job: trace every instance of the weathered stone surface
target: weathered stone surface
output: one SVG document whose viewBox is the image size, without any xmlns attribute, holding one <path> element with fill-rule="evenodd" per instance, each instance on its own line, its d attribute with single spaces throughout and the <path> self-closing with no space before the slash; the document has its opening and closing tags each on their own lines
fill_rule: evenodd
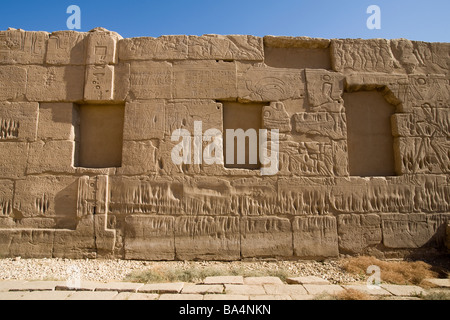
<svg viewBox="0 0 450 320">
<path fill-rule="evenodd" d="M 3 101 L 18 99 L 22 98 L 25 94 L 27 85 L 27 70 L 25 67 L 13 66 L 0 66 L 0 100 Z"/>
<path fill-rule="evenodd" d="M 316 276 L 306 276 L 302 277 L 288 277 L 285 281 L 289 284 L 305 284 L 324 285 L 331 284 L 329 281 Z"/>
<path fill-rule="evenodd" d="M 266 294 L 264 287 L 261 285 L 242 285 L 226 284 L 225 287 L 225 292 L 226 294 L 235 295 L 262 295 Z"/>
<path fill-rule="evenodd" d="M 206 277 L 204 281 L 202 282 L 205 284 L 240 284 L 240 285 L 244 284 L 244 278 L 241 276 L 213 276 L 209 277 Z"/>
<path fill-rule="evenodd" d="M 236 260 L 240 255 L 240 246 L 239 219 L 236 217 L 178 217 L 175 222 L 175 245 L 177 258 L 184 260 L 202 259 L 207 260 Z"/>
<path fill-rule="evenodd" d="M 205 99 L 228 99 L 237 97 L 236 66 L 234 62 L 199 61 L 190 61 L 188 62 L 175 62 L 173 67 L 174 81 L 174 98 Z"/>
<path fill-rule="evenodd" d="M 270 256 L 287 257 L 292 256 L 293 252 L 292 243 L 292 230 L 290 221 L 284 218 L 270 217 L 248 217 L 241 220 L 241 253 L 243 257 L 266 257 Z"/>
<path fill-rule="evenodd" d="M 277 284 L 279 285 L 273 284 L 266 284 L 265 283 L 264 288 L 265 289 L 267 294 L 272 295 L 289 295 L 293 294 L 298 295 L 306 295 L 307 293 L 306 289 L 302 285 L 298 285 L 292 284 L 294 285 Z"/>
<path fill-rule="evenodd" d="M 84 66 L 54 66 L 46 67 L 35 65 L 28 67 L 26 97 L 29 101 L 50 102 L 68 102 L 79 101 L 83 99 L 84 82 L 85 74 L 85 70 Z"/>
<path fill-rule="evenodd" d="M 82 65 L 85 63 L 86 47 L 86 40 L 87 33 L 83 33 L 67 30 L 65 31 L 58 31 L 51 34 L 48 41 L 46 59 L 46 63 L 52 65 Z"/>
<path fill-rule="evenodd" d="M 386 290 L 392 294 L 396 296 L 417 296 L 426 293 L 424 289 L 418 286 L 410 285 L 400 285 L 386 284 L 382 284 L 381 287 L 382 288 Z"/>
<path fill-rule="evenodd" d="M 306 258 L 322 258 L 337 257 L 339 253 L 338 246 L 338 242 L 337 225 L 335 217 L 329 216 L 317 216 L 315 217 L 296 217 L 293 223 L 293 232 L 294 254 L 296 256 Z"/>
<path fill-rule="evenodd" d="M 184 294 L 222 294 L 224 290 L 224 286 L 222 285 L 185 285 L 182 290 L 183 295 Z"/>
<path fill-rule="evenodd" d="M 174 225 L 175 221 L 173 217 L 159 217 L 137 216 L 128 216 L 125 220 L 124 248 L 125 252 L 125 259 L 167 260 L 174 260 L 175 254 Z"/>
<path fill-rule="evenodd" d="M 155 284 L 147 284 L 139 288 L 138 291 L 140 293 L 153 293 L 166 294 L 164 293 L 171 294 L 180 293 L 182 290 L 185 284 L 183 283 L 157 283 Z"/>
<path fill-rule="evenodd" d="M 88 32 L 60 31 L 51 34 L 10 29 L 0 32 L 0 256 L 87 258 L 99 257 L 156 260 L 233 260 L 253 258 L 283 258 L 324 259 L 346 254 L 367 254 L 375 251 L 381 255 L 398 256 L 445 246 L 450 218 L 450 185 L 449 124 L 450 97 L 448 44 L 404 40 L 318 39 L 302 37 L 258 37 L 242 35 L 167 36 L 126 39 L 101 27 Z M 236 132 L 227 139 L 226 131 L 242 129 L 247 138 L 239 139 Z M 227 146 L 230 140 L 246 143 L 232 151 Z M 277 294 L 277 298 L 304 297 L 303 293 Z M 245 154 L 245 163 L 237 163 L 238 154 Z M 269 165 L 263 157 L 271 157 Z"/>
<path fill-rule="evenodd" d="M 45 32 L 40 32 L 17 30 L 8 30 L 6 31 L 0 31 L 0 64 L 43 64 L 44 62 L 49 34 Z"/>
<path fill-rule="evenodd" d="M 258 284 L 262 285 L 266 284 L 277 285 L 281 285 L 283 284 L 279 277 L 246 277 L 244 280 L 244 284 L 250 285 L 254 284 Z"/>
</svg>

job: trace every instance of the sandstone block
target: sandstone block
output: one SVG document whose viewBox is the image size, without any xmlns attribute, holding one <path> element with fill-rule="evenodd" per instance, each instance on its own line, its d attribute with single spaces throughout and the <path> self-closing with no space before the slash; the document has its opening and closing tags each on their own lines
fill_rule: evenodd
<svg viewBox="0 0 450 320">
<path fill-rule="evenodd" d="M 173 78 L 172 65 L 166 62 L 141 61 L 143 62 L 132 62 L 130 65 L 130 90 L 129 95 L 132 100 L 137 99 L 141 100 L 154 99 L 168 99 L 172 98 L 173 84 Z"/>
<path fill-rule="evenodd" d="M 0 141 L 18 140 L 19 141 L 36 141 L 37 124 L 39 105 L 36 103 L 32 103 L 18 102 L 16 103 L 0 102 Z"/>
<path fill-rule="evenodd" d="M 78 116 L 76 108 L 73 103 L 41 103 L 39 109 L 38 138 L 42 140 L 75 140 L 75 130 L 78 120 Z"/>
<path fill-rule="evenodd" d="M 236 79 L 236 66 L 234 62 L 199 61 L 189 61 L 187 62 L 175 62 L 173 67 L 174 79 L 174 98 L 205 99 L 225 99 L 236 98 L 237 94 Z"/>
<path fill-rule="evenodd" d="M 69 30 L 58 31 L 51 34 L 48 41 L 46 59 L 46 63 L 52 65 L 84 65 L 86 60 L 86 43 L 85 39 L 88 34 Z"/>
<path fill-rule="evenodd" d="M 0 99 L 1 101 L 18 99 L 22 97 L 25 93 L 27 85 L 27 70 L 25 67 L 11 66 L 0 66 Z"/>
<path fill-rule="evenodd" d="M 79 101 L 83 100 L 83 96 L 85 72 L 84 66 L 57 66 L 45 67 L 44 66 L 28 66 L 28 78 L 26 96 L 29 101 L 50 102 L 66 102 Z"/>
<path fill-rule="evenodd" d="M 308 99 L 314 111 L 323 111 L 338 112 L 343 110 L 343 102 L 342 95 L 344 87 L 344 76 L 339 73 L 331 72 L 324 70 L 305 69 L 305 74 L 307 87 Z"/>
<path fill-rule="evenodd" d="M 267 257 L 269 256 L 284 257 L 292 256 L 293 252 L 292 243 L 292 230 L 290 221 L 284 218 L 270 217 L 246 217 L 241 220 L 241 253 L 243 258 L 252 257 Z"/>
<path fill-rule="evenodd" d="M 299 257 L 310 258 L 312 257 L 317 258 L 323 258 L 336 257 L 339 255 L 338 244 L 338 239 L 336 218 L 332 216 L 317 216 L 315 217 L 296 217 L 293 224 L 294 254 Z"/>
<path fill-rule="evenodd" d="M 89 32 L 87 36 L 87 43 L 86 64 L 91 65 L 97 65 L 114 64 L 118 62 L 118 56 L 116 48 L 118 41 L 122 38 L 119 34 L 105 30 L 100 30 L 97 28 Z"/>
<path fill-rule="evenodd" d="M 200 259 L 211 260 L 237 260 L 240 256 L 239 221 L 238 217 L 178 217 L 175 221 L 175 246 L 177 258 L 184 260 Z"/>
<path fill-rule="evenodd" d="M 174 229 L 174 223 L 175 221 L 173 217 L 160 217 L 138 216 L 128 216 L 125 220 L 124 248 L 125 254 L 125 259 L 163 260 L 173 260 L 175 256 Z"/>
<path fill-rule="evenodd" d="M 118 174 L 130 175 L 147 174 L 152 174 L 156 173 L 158 168 L 157 147 L 158 143 L 153 141 L 123 141 L 122 162 L 122 166 L 116 170 Z"/>
<path fill-rule="evenodd" d="M 255 67 L 242 64 L 239 64 L 237 77 L 238 97 L 245 101 L 278 101 L 282 100 L 304 98 L 305 94 L 305 78 L 304 74 L 301 70 L 265 67 Z"/>
<path fill-rule="evenodd" d="M 127 103 L 125 107 L 124 132 L 124 136 L 123 137 L 124 141 L 137 140 L 141 140 L 162 139 L 164 135 L 165 124 L 166 120 L 165 115 L 165 106 L 164 101 L 160 100 L 149 100 L 151 101 Z"/>
<path fill-rule="evenodd" d="M 114 66 L 104 65 L 88 65 L 86 68 L 86 75 L 84 91 L 84 99 L 89 102 L 108 101 L 112 101 L 114 98 L 114 74 Z"/>
<path fill-rule="evenodd" d="M 337 216 L 339 241 L 339 252 L 361 253 L 368 247 L 381 243 L 382 239 L 381 218 L 375 214 L 366 214 L 362 215 L 352 214 L 346 214 Z"/>
<path fill-rule="evenodd" d="M 16 178 L 23 177 L 25 174 L 27 163 L 28 148 L 27 143 L 23 142 L 0 142 L 0 145 L 2 152 L 0 152 L 0 178 Z"/>
<path fill-rule="evenodd" d="M 49 35 L 47 32 L 40 32 L 17 30 L 9 30 L 5 31 L 0 31 L 0 64 L 43 64 L 46 52 L 47 42 Z"/>
<path fill-rule="evenodd" d="M 163 36 L 156 38 L 146 37 L 123 39 L 118 42 L 119 59 L 124 61 L 133 60 L 183 60 L 187 58 L 188 54 L 188 37 L 183 35 L 182 36 L 175 35 L 171 36 Z"/>
<path fill-rule="evenodd" d="M 202 36 L 189 36 L 189 59 L 210 60 L 230 60 L 253 61 L 264 61 L 264 54 L 263 39 L 258 37 L 245 35 L 230 35 L 226 36 L 220 35 L 204 35 Z"/>
<path fill-rule="evenodd" d="M 75 170 L 73 166 L 75 143 L 74 141 L 62 141 L 48 141 L 46 142 L 40 141 L 32 143 L 30 145 L 27 169 L 27 174 L 46 173 L 74 173 Z"/>
</svg>

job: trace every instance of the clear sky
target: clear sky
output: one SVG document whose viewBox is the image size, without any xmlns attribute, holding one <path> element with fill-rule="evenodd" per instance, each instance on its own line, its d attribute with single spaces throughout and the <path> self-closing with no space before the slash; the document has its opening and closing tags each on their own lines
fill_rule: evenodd
<svg viewBox="0 0 450 320">
<path fill-rule="evenodd" d="M 450 0 L 269 0 L 165 0 L 161 1 L 151 0 L 68 0 L 45 0 L 41 1 L 31 0 L 3 0 L 0 7 L 0 30 L 5 30 L 10 27 L 36 31 L 54 31 L 67 29 L 66 22 L 70 15 L 66 13 L 68 5 L 78 5 L 81 9 L 81 31 L 88 31 L 96 27 L 103 27 L 119 33 L 124 37 L 156 36 L 178 34 L 194 35 L 211 34 L 249 34 L 258 36 L 271 35 L 304 36 L 328 38 L 404 38 L 434 42 L 450 42 Z M 378 5 L 381 10 L 381 30 L 369 30 L 365 24 L 370 15 L 365 12 L 370 5 Z"/>
</svg>

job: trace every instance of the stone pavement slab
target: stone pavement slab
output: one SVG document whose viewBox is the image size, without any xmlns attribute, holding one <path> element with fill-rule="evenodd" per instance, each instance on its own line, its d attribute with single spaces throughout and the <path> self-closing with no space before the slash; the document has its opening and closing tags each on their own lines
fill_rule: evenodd
<svg viewBox="0 0 450 320">
<path fill-rule="evenodd" d="M 344 285 L 342 286 L 346 289 L 351 289 L 359 291 L 370 295 L 377 296 L 391 296 L 391 293 L 380 287 L 372 289 L 371 289 L 365 284 L 356 284 L 352 285 Z"/>
<path fill-rule="evenodd" d="M 139 293 L 125 292 L 120 292 L 116 297 L 115 295 L 114 300 L 156 300 L 160 297 L 159 296 L 158 294 L 149 294 Z"/>
<path fill-rule="evenodd" d="M 95 291 L 108 291 L 127 292 L 137 292 L 138 289 L 144 286 L 145 285 L 141 283 L 121 282 L 111 282 L 109 283 L 102 283 L 97 285 L 95 289 Z"/>
<path fill-rule="evenodd" d="M 240 276 L 215 276 L 211 277 L 207 277 L 204 281 L 203 283 L 206 284 L 240 284 L 240 285 L 244 284 L 244 277 Z"/>
<path fill-rule="evenodd" d="M 443 279 L 433 278 L 429 278 L 424 280 L 427 281 L 439 287 L 443 287 L 450 288 L 450 279 Z"/>
<path fill-rule="evenodd" d="M 138 291 L 140 293 L 156 293 L 163 294 L 167 293 L 169 294 L 180 293 L 184 286 L 184 283 L 156 283 L 152 284 L 147 284 L 139 288 Z"/>
<path fill-rule="evenodd" d="M 273 284 L 283 284 L 283 282 L 277 277 L 248 277 L 244 278 L 244 284 L 253 285 Z"/>
<path fill-rule="evenodd" d="M 289 284 L 307 284 L 322 285 L 331 284 L 329 281 L 316 276 L 306 276 L 302 277 L 289 277 L 285 280 Z"/>
<path fill-rule="evenodd" d="M 19 291 L 15 291 L 17 292 L 0 292 L 0 301 L 5 300 L 5 301 L 10 300 L 18 300 L 23 296 L 29 292 Z"/>
<path fill-rule="evenodd" d="M 225 293 L 228 294 L 249 295 L 262 295 L 266 294 L 265 290 L 262 285 L 243 285 L 225 284 Z"/>
<path fill-rule="evenodd" d="M 418 286 L 410 285 L 400 285 L 386 284 L 382 284 L 381 287 L 386 290 L 392 294 L 396 296 L 417 296 L 418 294 L 425 293 L 424 289 Z"/>
<path fill-rule="evenodd" d="M 314 295 L 325 294 L 330 294 L 332 295 L 337 294 L 345 290 L 344 288 L 338 285 L 330 284 L 332 285 L 322 285 L 308 284 L 304 284 L 305 289 L 307 290 L 308 294 Z"/>
<path fill-rule="evenodd" d="M 98 292 L 86 291 L 77 291 L 67 298 L 67 300 L 113 300 L 116 295 L 117 297 L 118 293 L 119 292 L 109 291 L 102 291 Z"/>
<path fill-rule="evenodd" d="M 298 295 L 307 295 L 308 293 L 305 288 L 301 285 L 289 285 L 285 284 L 277 285 L 272 285 L 268 284 L 270 285 L 263 285 L 263 286 L 265 290 L 268 295 L 289 295 L 293 294 Z"/>
<path fill-rule="evenodd" d="M 64 281 L 29 281 L 22 283 L 18 283 L 11 287 L 9 291 L 54 291 L 57 286 L 65 285 L 67 283 Z"/>
<path fill-rule="evenodd" d="M 16 288 L 14 287 L 20 286 L 27 282 L 28 281 L 16 280 L 8 280 L 4 281 L 0 281 L 0 292 L 5 291 L 10 291 L 11 288 Z"/>
<path fill-rule="evenodd" d="M 205 295 L 204 296 L 204 300 L 231 300 L 229 301 L 238 300 L 249 300 L 249 296 L 247 295 L 242 295 L 224 294 L 207 294 Z"/>
<path fill-rule="evenodd" d="M 95 289 L 99 286 L 103 285 L 104 284 L 100 282 L 90 281 L 86 281 L 82 280 L 79 285 L 80 286 L 76 287 L 69 286 L 65 283 L 61 285 L 55 287 L 55 290 L 60 291 L 95 291 Z"/>
<path fill-rule="evenodd" d="M 291 296 L 292 300 L 312 300 L 314 299 L 314 295 L 298 295 L 292 294 Z"/>
<path fill-rule="evenodd" d="M 209 293 L 214 294 L 222 294 L 224 290 L 224 286 L 222 285 L 204 285 L 186 284 L 183 288 L 181 292 L 181 293 L 186 294 L 205 294 Z"/>
<path fill-rule="evenodd" d="M 197 294 L 162 294 L 159 299 L 160 300 L 203 300 L 203 295 Z"/>
<path fill-rule="evenodd" d="M 72 291 L 31 291 L 33 292 L 28 292 L 22 296 L 19 300 L 48 300 L 46 301 L 54 300 L 52 301 L 59 300 L 65 300 L 71 296 L 74 292 Z"/>
</svg>

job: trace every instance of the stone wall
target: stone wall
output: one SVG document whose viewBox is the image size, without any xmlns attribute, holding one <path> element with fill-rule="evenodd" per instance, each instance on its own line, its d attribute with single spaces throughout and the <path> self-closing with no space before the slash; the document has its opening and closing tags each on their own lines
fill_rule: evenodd
<svg viewBox="0 0 450 320">
<path fill-rule="evenodd" d="M 123 39 L 116 33 L 98 28 L 86 33 L 62 31 L 52 33 L 9 30 L 0 33 L 0 256 L 87 258 L 108 257 L 155 260 L 192 259 L 235 260 L 249 258 L 324 259 L 346 254 L 373 254 L 389 256 L 401 256 L 416 251 L 442 248 L 446 242 L 450 217 L 449 67 L 450 44 L 397 40 L 333 40 L 268 36 L 263 38 L 237 35 L 174 36 Z M 277 129 L 279 133 L 279 167 L 276 175 L 261 175 L 261 164 L 229 166 L 219 163 L 175 164 L 170 155 L 178 142 L 171 139 L 174 130 L 185 129 L 194 134 L 196 121 L 202 121 L 202 130 L 217 129 L 221 132 L 234 128 Z"/>
</svg>

